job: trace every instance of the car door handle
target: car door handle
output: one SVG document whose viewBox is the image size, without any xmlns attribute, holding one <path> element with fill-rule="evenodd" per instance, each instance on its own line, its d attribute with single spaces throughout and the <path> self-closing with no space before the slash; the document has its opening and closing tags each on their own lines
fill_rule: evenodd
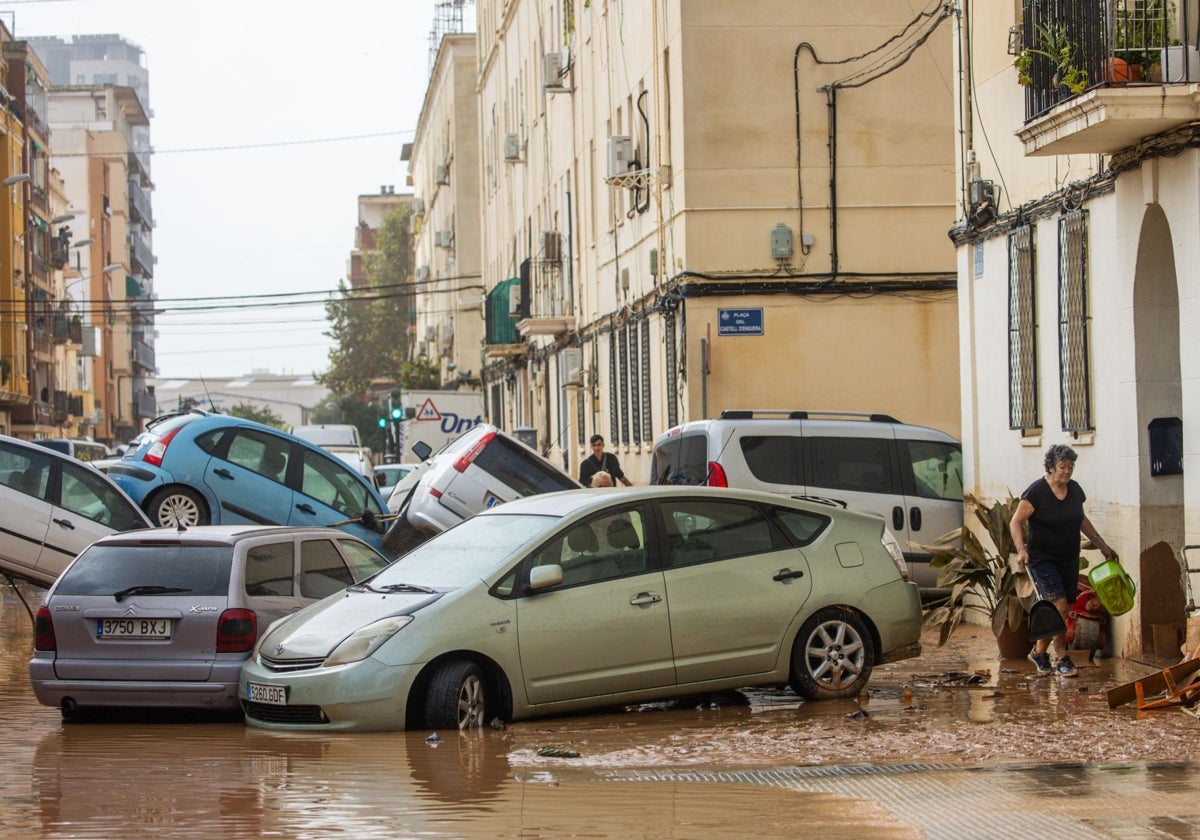
<svg viewBox="0 0 1200 840">
<path fill-rule="evenodd" d="M 234 480 L 233 474 L 227 470 L 223 468 L 217 468 L 213 470 L 214 474 L 222 478 L 230 480 Z"/>
<path fill-rule="evenodd" d="M 296 505 L 296 508 L 302 512 L 312 515 L 315 515 L 316 513 L 315 509 L 306 503 L 301 503 Z"/>
<path fill-rule="evenodd" d="M 893 530 L 898 531 L 902 531 L 904 528 L 904 512 L 902 506 L 894 506 L 892 512 L 892 518 Z"/>
<path fill-rule="evenodd" d="M 51 521 L 66 529 L 73 530 L 76 528 L 71 521 L 66 519 L 54 519 Z"/>
<path fill-rule="evenodd" d="M 773 576 L 774 581 L 780 582 L 802 577 L 804 576 L 804 570 L 793 570 L 786 568 L 782 569 Z"/>
<path fill-rule="evenodd" d="M 922 519 L 920 508 L 913 506 L 915 507 L 910 508 L 909 515 L 910 530 L 914 531 L 918 531 L 921 529 Z"/>
<path fill-rule="evenodd" d="M 662 596 L 654 593 L 642 592 L 635 596 L 630 601 L 631 605 L 639 606 L 657 603 L 662 600 Z"/>
</svg>

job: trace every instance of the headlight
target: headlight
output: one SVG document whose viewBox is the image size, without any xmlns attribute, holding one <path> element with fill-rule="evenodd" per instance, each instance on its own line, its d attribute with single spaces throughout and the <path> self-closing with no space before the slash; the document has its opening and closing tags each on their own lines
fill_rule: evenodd
<svg viewBox="0 0 1200 840">
<path fill-rule="evenodd" d="M 412 621 L 412 616 L 395 616 L 379 620 L 357 630 L 338 645 L 326 659 L 323 665 L 328 667 L 357 662 L 369 656 L 396 633 Z"/>
<path fill-rule="evenodd" d="M 881 540 L 884 547 L 893 560 L 896 566 L 902 580 L 909 581 L 910 577 L 909 569 L 897 540 L 890 530 L 885 527 Z"/>
</svg>

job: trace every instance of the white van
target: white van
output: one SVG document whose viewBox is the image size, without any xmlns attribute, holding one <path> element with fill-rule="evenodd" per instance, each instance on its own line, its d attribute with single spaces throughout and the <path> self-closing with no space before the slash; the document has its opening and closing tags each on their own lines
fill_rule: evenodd
<svg viewBox="0 0 1200 840">
<path fill-rule="evenodd" d="M 912 578 L 926 595 L 936 594 L 937 570 L 929 568 L 929 554 L 912 547 L 909 543 L 931 544 L 947 533 L 961 529 L 963 522 L 963 469 L 960 443 L 948 434 L 929 428 L 904 424 L 887 415 L 856 412 L 786 410 L 726 410 L 717 419 L 693 421 L 671 429 L 655 440 L 650 483 L 725 486 L 820 498 L 843 504 L 850 509 L 880 515 L 902 546 Z"/>
<path fill-rule="evenodd" d="M 110 458 L 112 454 L 105 445 L 88 439 L 76 439 L 53 438 L 49 439 L 37 439 L 32 442 L 75 458 L 80 461 L 91 462 L 98 461 Z"/>
</svg>

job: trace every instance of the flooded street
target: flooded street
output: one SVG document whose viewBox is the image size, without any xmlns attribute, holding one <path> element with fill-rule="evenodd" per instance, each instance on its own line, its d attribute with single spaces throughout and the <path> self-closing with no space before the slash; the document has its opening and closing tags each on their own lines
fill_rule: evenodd
<svg viewBox="0 0 1200 840">
<path fill-rule="evenodd" d="M 1082 667 L 1080 679 L 1035 678 L 1026 662 L 998 662 L 991 637 L 964 627 L 945 649 L 875 671 L 869 696 L 856 701 L 801 704 L 790 691 L 730 694 L 600 714 L 528 722 L 466 735 L 420 732 L 327 735 L 265 732 L 244 727 L 238 720 L 126 715 L 104 721 L 64 725 L 57 710 L 36 704 L 25 669 L 33 640 L 28 615 L 6 586 L 0 606 L 0 699 L 6 759 L 0 767 L 0 836 L 28 838 L 105 837 L 322 837 L 340 833 L 360 837 L 702 837 L 782 834 L 817 837 L 840 831 L 863 838 L 1040 836 L 1055 828 L 1075 837 L 1200 837 L 1200 720 L 1175 710 L 1141 714 L 1131 707 L 1108 710 L 1104 689 L 1155 670 L 1150 666 L 1116 659 Z M 39 590 L 24 589 L 36 606 Z"/>
</svg>

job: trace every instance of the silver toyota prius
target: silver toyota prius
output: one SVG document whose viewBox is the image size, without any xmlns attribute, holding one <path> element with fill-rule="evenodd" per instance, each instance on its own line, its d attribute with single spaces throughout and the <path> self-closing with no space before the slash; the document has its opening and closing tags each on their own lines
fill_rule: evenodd
<svg viewBox="0 0 1200 840">
<path fill-rule="evenodd" d="M 759 685 L 789 684 L 806 699 L 844 698 L 861 692 L 875 665 L 920 654 L 921 612 L 917 588 L 878 517 L 762 492 L 696 487 L 639 487 L 558 492 L 518 499 L 481 513 L 422 544 L 382 572 L 271 626 L 242 670 L 239 693 L 247 722 L 259 727 L 314 730 L 467 729 L 499 719 L 513 720 Z"/>
</svg>

